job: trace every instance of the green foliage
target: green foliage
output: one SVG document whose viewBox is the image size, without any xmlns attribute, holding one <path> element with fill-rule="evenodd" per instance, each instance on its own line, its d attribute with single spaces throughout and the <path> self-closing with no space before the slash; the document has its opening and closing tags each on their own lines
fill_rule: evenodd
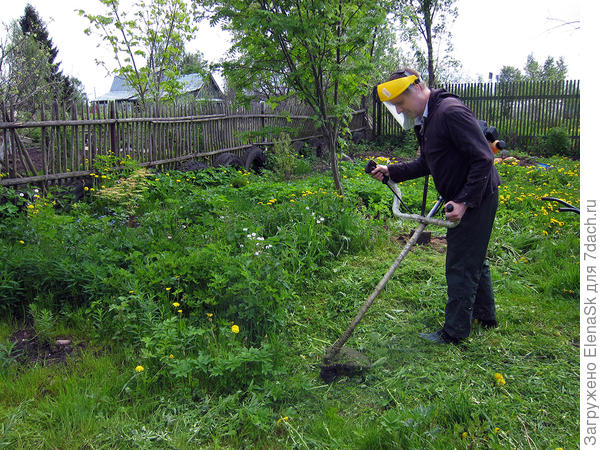
<svg viewBox="0 0 600 450">
<path fill-rule="evenodd" d="M 391 195 L 385 186 L 364 174 L 366 158 L 387 164 L 388 159 L 363 153 L 365 159 L 339 163 L 347 193 L 343 199 L 331 191 L 327 173 L 314 173 L 304 179 L 282 180 L 268 172 L 261 177 L 227 168 L 185 173 L 167 172 L 147 176 L 147 189 L 138 196 L 138 227 L 131 228 L 92 195 L 67 210 L 56 210 L 44 199 L 32 199 L 33 208 L 12 214 L 0 223 L 0 306 L 3 316 L 17 316 L 32 298 L 38 310 L 52 311 L 54 322 L 50 336 L 66 322 L 79 324 L 76 332 L 85 337 L 85 349 L 62 366 L 16 365 L 13 345 L 0 346 L 0 440 L 16 449 L 37 446 L 66 447 L 75 440 L 90 446 L 148 446 L 182 448 L 476 448 L 569 447 L 578 445 L 578 356 L 579 241 L 579 218 L 539 199 L 548 194 L 579 205 L 579 162 L 557 157 L 542 160 L 549 168 L 504 162 L 496 164 L 503 181 L 489 253 L 500 327 L 489 331 L 474 325 L 471 337 L 461 347 L 432 347 L 418 338 L 416 333 L 440 327 L 445 301 L 443 231 L 431 229 L 439 244 L 415 247 L 375 302 L 348 343 L 377 363 L 361 378 L 341 378 L 327 387 L 317 374 L 325 349 L 339 335 L 400 251 L 400 242 L 415 225 L 394 219 L 389 210 Z M 412 208 L 421 204 L 422 179 L 400 184 L 404 199 Z M 12 326 L 0 330 L 0 340 L 12 333 Z M 507 384 L 498 385 L 494 373 L 501 373 Z M 231 186 L 241 176 L 248 182 Z M 430 185 L 430 206 L 436 193 Z"/>
<path fill-rule="evenodd" d="M 64 75 L 59 69 L 60 63 L 55 62 L 58 53 L 58 49 L 54 45 L 48 34 L 45 23 L 40 18 L 35 8 L 28 4 L 25 8 L 24 15 L 19 19 L 19 24 L 24 35 L 31 36 L 42 50 L 47 54 L 49 71 L 46 77 L 45 81 L 52 91 L 54 98 L 60 101 L 70 102 L 71 100 L 75 100 L 75 88 L 70 77 Z"/>
<path fill-rule="evenodd" d="M 410 0 L 405 2 L 395 2 L 396 14 L 399 21 L 401 38 L 411 44 L 411 49 L 414 53 L 412 67 L 420 72 L 430 87 L 437 86 L 441 82 L 456 82 L 458 77 L 457 73 L 461 63 L 452 57 L 452 34 L 448 31 L 458 14 L 458 10 L 456 6 L 456 0 Z"/>
<path fill-rule="evenodd" d="M 14 363 L 16 359 L 19 355 L 15 350 L 16 342 L 10 342 L 5 344 L 0 341 L 0 371 L 7 369 L 10 365 Z"/>
<path fill-rule="evenodd" d="M 330 150 L 332 174 L 336 190 L 343 195 L 343 189 L 337 168 L 337 150 L 339 131 L 348 124 L 357 98 L 370 92 L 369 85 L 364 81 L 370 78 L 374 66 L 372 49 L 379 29 L 386 28 L 386 3 L 379 0 L 351 1 L 290 2 L 286 1 L 258 2 L 253 0 L 232 0 L 224 1 L 205 0 L 197 2 L 204 6 L 213 23 L 219 23 L 232 34 L 231 59 L 223 63 L 224 72 L 229 82 L 242 97 L 247 92 L 254 93 L 265 85 L 274 85 L 275 89 L 267 89 L 271 95 L 267 100 L 273 105 L 293 95 L 313 109 L 315 125 L 322 130 Z"/>
<path fill-rule="evenodd" d="M 35 303 L 29 303 L 29 312 L 33 320 L 33 326 L 38 340 L 38 344 L 49 344 L 52 338 L 54 329 L 56 325 L 53 313 L 49 309 L 41 307 Z"/>
<path fill-rule="evenodd" d="M 24 34 L 19 25 L 15 22 L 6 28 L 5 36 L 0 39 L 0 99 L 3 103 L 12 105 L 15 110 L 19 111 L 22 115 L 21 119 L 26 120 L 30 117 L 34 117 L 40 106 L 52 96 L 52 90 L 54 86 L 46 81 L 51 77 L 52 68 L 48 61 L 49 57 L 48 48 L 39 45 L 32 34 Z"/>
<path fill-rule="evenodd" d="M 88 19 L 92 27 L 85 30 L 86 34 L 97 33 L 113 51 L 117 68 L 113 73 L 125 79 L 138 95 L 143 106 L 149 101 L 157 102 L 161 99 L 172 101 L 178 96 L 183 86 L 177 80 L 184 51 L 184 44 L 191 39 L 197 27 L 193 26 L 188 4 L 183 0 L 152 0 L 148 2 L 139 1 L 134 4 L 132 9 L 126 11 L 117 0 L 99 0 L 105 6 L 105 13 L 96 15 L 79 10 L 79 15 Z M 97 61 L 101 65 L 106 66 L 104 61 Z"/>
<path fill-rule="evenodd" d="M 565 128 L 559 127 L 549 129 L 546 135 L 541 138 L 538 151 L 540 155 L 548 157 L 553 156 L 571 156 L 570 153 L 571 142 L 569 134 Z"/>
<path fill-rule="evenodd" d="M 278 138 L 274 139 L 274 144 L 267 154 L 267 168 L 269 168 L 283 179 L 289 179 L 294 172 L 296 157 L 296 153 L 292 145 L 290 136 L 283 132 Z"/>
<path fill-rule="evenodd" d="M 555 61 L 554 57 L 548 56 L 542 67 L 532 54 L 528 55 L 527 60 L 522 72 L 517 68 L 513 66 L 503 66 L 497 78 L 498 82 L 538 81 L 565 81 L 568 70 L 566 63 L 562 57 Z"/>
</svg>

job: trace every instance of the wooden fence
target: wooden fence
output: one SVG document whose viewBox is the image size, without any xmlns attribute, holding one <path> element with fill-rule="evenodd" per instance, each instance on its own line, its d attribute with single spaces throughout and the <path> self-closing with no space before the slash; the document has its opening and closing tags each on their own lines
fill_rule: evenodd
<svg viewBox="0 0 600 450">
<path fill-rule="evenodd" d="M 475 114 L 477 118 L 485 121 L 498 129 L 501 139 L 505 140 L 509 149 L 514 148 L 527 149 L 539 144 L 539 139 L 547 134 L 550 129 L 559 126 L 565 128 L 571 140 L 571 154 L 579 154 L 580 124 L 580 93 L 578 80 L 559 82 L 530 82 L 447 84 L 439 86 L 458 96 Z M 398 135 L 402 133 L 401 128 L 374 95 L 373 102 L 374 135 Z"/>
<path fill-rule="evenodd" d="M 172 107 L 149 108 L 143 111 L 131 104 L 88 105 L 84 104 L 59 105 L 56 101 L 49 110 L 42 107 L 39 121 L 18 122 L 15 111 L 0 105 L 0 184 L 6 186 L 33 183 L 57 182 L 88 175 L 93 169 L 96 156 L 111 152 L 119 157 L 129 156 L 144 166 L 164 165 L 175 168 L 178 162 L 200 157 L 209 163 L 214 155 L 226 152 L 241 154 L 245 148 L 255 145 L 268 146 L 277 134 L 288 131 L 294 140 L 305 140 L 319 137 L 319 130 L 315 129 L 310 110 L 305 105 L 288 103 L 274 110 L 267 109 L 264 104 L 254 104 L 247 108 L 234 109 L 229 103 L 196 103 Z M 365 110 L 354 112 L 351 129 L 364 129 Z M 35 135 L 33 140 L 25 141 L 25 135 Z"/>
</svg>

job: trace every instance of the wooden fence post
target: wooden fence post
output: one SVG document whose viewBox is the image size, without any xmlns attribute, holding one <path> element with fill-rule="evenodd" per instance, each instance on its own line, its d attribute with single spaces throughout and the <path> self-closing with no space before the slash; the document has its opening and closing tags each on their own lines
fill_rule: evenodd
<svg viewBox="0 0 600 450">
<path fill-rule="evenodd" d="M 117 152 L 117 142 L 116 123 L 112 121 L 109 125 L 110 141 L 111 151 L 116 154 Z M 109 115 L 111 120 L 116 119 L 115 104 L 114 102 L 111 102 L 109 106 Z"/>
</svg>

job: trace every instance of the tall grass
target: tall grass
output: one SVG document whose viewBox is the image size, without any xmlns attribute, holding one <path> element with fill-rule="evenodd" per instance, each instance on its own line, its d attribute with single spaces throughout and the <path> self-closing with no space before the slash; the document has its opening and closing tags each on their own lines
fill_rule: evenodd
<svg viewBox="0 0 600 450">
<path fill-rule="evenodd" d="M 459 346 L 430 346 L 416 335 L 439 327 L 444 319 L 445 291 L 443 247 L 422 246 L 412 250 L 347 344 L 378 362 L 361 378 L 341 378 L 327 386 L 318 378 L 324 350 L 338 337 L 399 252 L 399 240 L 415 225 L 394 220 L 389 209 L 391 196 L 384 186 L 363 174 L 363 161 L 340 164 L 347 197 L 340 199 L 332 190 L 328 174 L 316 174 L 290 182 L 228 170 L 150 175 L 145 189 L 124 209 L 103 199 L 100 181 L 90 197 L 66 210 L 55 210 L 50 197 L 25 203 L 23 212 L 6 211 L 0 226 L 1 283 L 0 370 L 0 445 L 12 448 L 118 447 L 175 448 L 570 448 L 578 444 L 578 219 L 539 199 L 548 194 L 578 204 L 578 164 L 562 158 L 543 160 L 553 168 L 498 165 L 503 181 L 500 204 L 489 252 L 500 327 L 489 331 L 475 325 L 471 337 Z M 27 325 L 29 304 L 34 298 L 37 310 L 51 313 L 56 330 L 44 330 L 48 336 L 71 335 L 86 347 L 66 363 L 46 366 L 15 361 L 8 345 L 10 333 Z M 405 201 L 417 211 L 421 200 L 422 179 L 401 184 Z"/>
</svg>

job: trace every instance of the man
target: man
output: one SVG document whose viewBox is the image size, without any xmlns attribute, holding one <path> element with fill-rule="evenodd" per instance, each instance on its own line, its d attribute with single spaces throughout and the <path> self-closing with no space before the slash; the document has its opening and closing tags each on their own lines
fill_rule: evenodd
<svg viewBox="0 0 600 450">
<path fill-rule="evenodd" d="M 388 175 L 395 183 L 431 174 L 438 192 L 446 200 L 445 211 L 447 220 L 460 221 L 458 226 L 447 231 L 446 281 L 448 298 L 445 310 L 445 322 L 442 329 L 429 334 L 419 333 L 422 338 L 435 343 L 457 343 L 469 336 L 473 319 L 477 319 L 483 327 L 493 327 L 497 325 L 490 272 L 486 257 L 487 248 L 498 203 L 498 189 L 500 179 L 493 162 L 493 155 L 473 113 L 455 96 L 442 89 L 429 89 L 415 70 L 406 69 L 391 75 L 388 81 L 377 86 L 379 98 L 406 130 L 413 124 L 420 147 L 420 156 L 411 162 L 387 166 L 379 165 L 371 172 L 373 177 L 379 180 Z"/>
</svg>

